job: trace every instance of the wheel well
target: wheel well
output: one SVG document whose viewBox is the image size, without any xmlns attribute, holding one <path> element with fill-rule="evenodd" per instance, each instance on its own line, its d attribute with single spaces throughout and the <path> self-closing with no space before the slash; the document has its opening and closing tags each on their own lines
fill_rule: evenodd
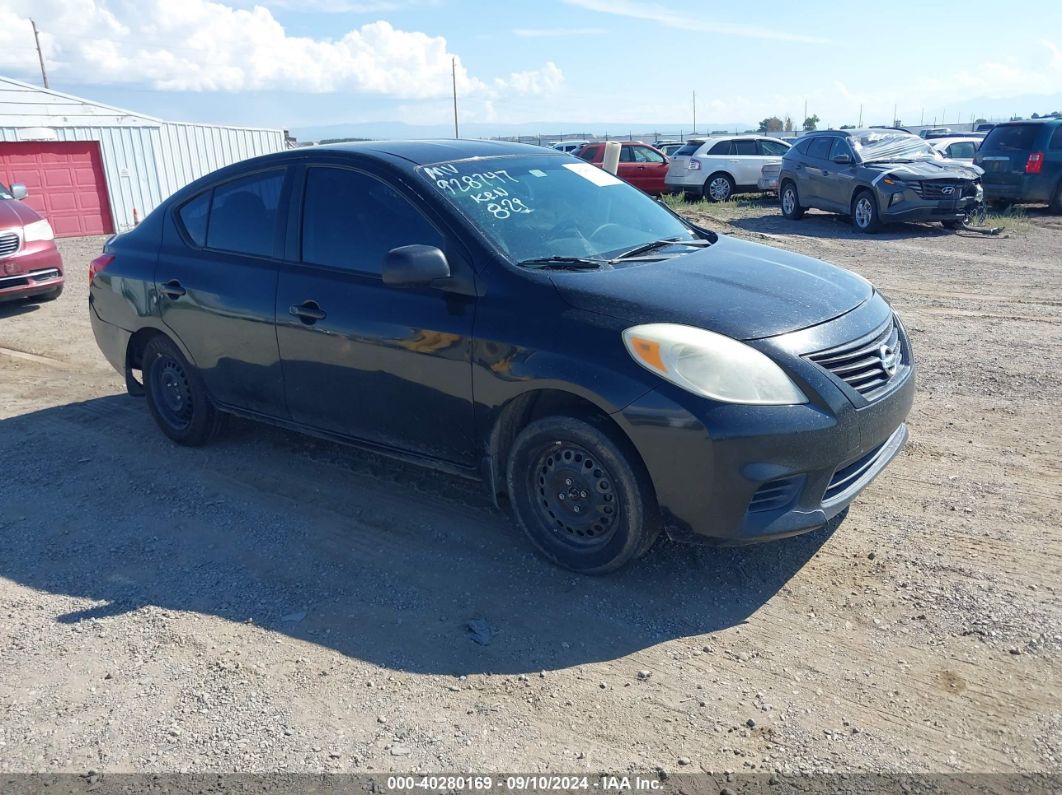
<svg viewBox="0 0 1062 795">
<path fill-rule="evenodd" d="M 735 183 L 734 177 L 730 173 L 723 170 L 718 170 L 713 172 L 706 178 L 705 183 L 705 187 L 709 184 L 712 179 L 718 176 L 724 176 L 728 178 L 731 183 Z"/>
<path fill-rule="evenodd" d="M 630 439 L 609 414 L 590 401 L 577 395 L 560 390 L 545 389 L 534 391 L 518 396 L 505 405 L 496 419 L 490 435 L 490 473 L 492 486 L 497 495 L 504 495 L 506 491 L 506 470 L 513 443 L 522 430 L 536 420 L 549 416 L 562 416 L 575 417 L 593 424 L 609 434 L 618 443 L 626 447 L 644 469 L 644 463 Z"/>
<path fill-rule="evenodd" d="M 153 328 L 145 328 L 137 331 L 131 336 L 127 347 L 126 358 L 127 368 L 135 370 L 141 370 L 143 361 L 143 353 L 148 341 L 156 336 L 164 336 L 163 332 Z"/>
<path fill-rule="evenodd" d="M 867 194 L 876 201 L 873 190 L 871 188 L 864 186 L 859 186 L 853 191 L 850 207 L 854 208 L 855 202 L 861 194 Z"/>
</svg>

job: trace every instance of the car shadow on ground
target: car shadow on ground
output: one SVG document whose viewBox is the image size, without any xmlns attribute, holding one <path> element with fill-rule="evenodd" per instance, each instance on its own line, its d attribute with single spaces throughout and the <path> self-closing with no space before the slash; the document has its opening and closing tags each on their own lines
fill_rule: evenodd
<svg viewBox="0 0 1062 795">
<path fill-rule="evenodd" d="M 839 239 L 892 240 L 938 237 L 960 233 L 954 230 L 945 229 L 938 223 L 894 223 L 883 226 L 878 232 L 871 234 L 855 231 L 849 217 L 837 214 L 815 211 L 809 211 L 799 222 L 784 218 L 779 210 L 762 214 L 734 218 L 727 221 L 733 226 L 747 231 L 773 235 L 795 234 L 806 237 Z"/>
<path fill-rule="evenodd" d="M 0 303 L 0 320 L 30 313 L 36 311 L 41 308 L 40 304 L 29 300 L 19 300 Z"/>
<path fill-rule="evenodd" d="M 19 472 L 0 516 L 0 577 L 40 591 L 91 601 L 80 607 L 48 600 L 58 626 L 124 620 L 143 610 L 189 611 L 264 628 L 390 669 L 430 674 L 527 673 L 613 659 L 677 638 L 705 635 L 742 624 L 778 592 L 818 551 L 840 522 L 813 533 L 768 544 L 731 548 L 678 546 L 665 540 L 627 570 L 605 577 L 584 577 L 562 571 L 538 559 L 504 514 L 492 508 L 478 485 L 288 432 L 242 421 L 211 448 L 191 450 L 171 444 L 154 429 L 142 400 L 112 396 L 0 420 L 0 451 L 9 472 Z"/>
</svg>

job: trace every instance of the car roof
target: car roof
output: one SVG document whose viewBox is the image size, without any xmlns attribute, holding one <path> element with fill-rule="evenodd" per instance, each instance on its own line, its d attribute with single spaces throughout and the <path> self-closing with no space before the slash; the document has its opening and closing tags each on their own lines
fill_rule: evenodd
<svg viewBox="0 0 1062 795">
<path fill-rule="evenodd" d="M 1050 124 L 1054 123 L 1055 124 L 1062 123 L 1062 118 L 1046 118 L 1019 120 L 1014 121 L 1002 122 L 995 124 L 994 127 L 999 127 L 1032 124 L 1030 125 Z"/>
<path fill-rule="evenodd" d="M 543 147 L 510 142 L 466 139 L 438 139 L 434 140 L 407 140 L 354 142 L 331 144 L 315 147 L 316 150 L 339 151 L 388 159 L 398 158 L 416 165 L 422 165 L 481 157 L 493 157 L 523 154 L 541 156 L 546 153 Z"/>
</svg>

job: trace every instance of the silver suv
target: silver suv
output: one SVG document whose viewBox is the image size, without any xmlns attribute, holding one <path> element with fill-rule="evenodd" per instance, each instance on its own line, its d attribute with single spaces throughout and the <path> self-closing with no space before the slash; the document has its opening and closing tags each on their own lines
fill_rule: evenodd
<svg viewBox="0 0 1062 795">
<path fill-rule="evenodd" d="M 669 193 L 684 193 L 692 197 L 702 197 L 712 202 L 725 201 L 738 192 L 757 191 L 762 167 L 772 163 L 779 163 L 791 146 L 780 139 L 759 135 L 722 136 L 705 139 L 692 139 L 673 155 L 664 182 Z"/>
</svg>

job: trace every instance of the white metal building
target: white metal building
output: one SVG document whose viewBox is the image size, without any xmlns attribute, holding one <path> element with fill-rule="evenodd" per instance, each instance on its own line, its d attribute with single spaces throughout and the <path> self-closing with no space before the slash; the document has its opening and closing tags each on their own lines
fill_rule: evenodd
<svg viewBox="0 0 1062 795">
<path fill-rule="evenodd" d="M 285 132 L 279 130 L 168 122 L 0 76 L 0 184 L 24 183 L 30 192 L 27 202 L 51 222 L 57 236 L 104 234 L 129 229 L 168 196 L 191 181 L 218 168 L 254 156 L 285 149 Z"/>
</svg>

